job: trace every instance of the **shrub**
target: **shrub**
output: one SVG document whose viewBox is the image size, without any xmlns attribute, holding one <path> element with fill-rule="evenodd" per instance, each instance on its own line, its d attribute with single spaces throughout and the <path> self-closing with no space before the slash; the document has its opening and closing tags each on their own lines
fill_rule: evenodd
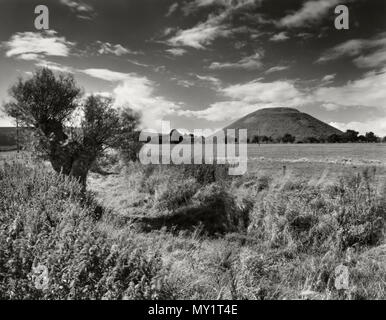
<svg viewBox="0 0 386 320">
<path fill-rule="evenodd" d="M 192 178 L 188 178 L 190 179 L 174 180 L 168 181 L 168 183 L 163 185 L 158 192 L 155 197 L 157 209 L 162 210 L 175 210 L 190 203 L 192 198 L 195 194 L 199 188 L 198 183 Z"/>
<path fill-rule="evenodd" d="M 75 181 L 62 175 L 48 171 L 43 168 L 29 168 L 17 162 L 0 168 L 0 208 L 2 213 L 0 217 L 0 299 L 150 299 L 165 298 L 163 292 L 162 263 L 157 253 L 147 255 L 129 240 L 112 239 L 108 232 L 99 228 L 92 217 L 94 208 L 89 204 L 93 201 L 85 201 L 81 186 Z"/>
</svg>

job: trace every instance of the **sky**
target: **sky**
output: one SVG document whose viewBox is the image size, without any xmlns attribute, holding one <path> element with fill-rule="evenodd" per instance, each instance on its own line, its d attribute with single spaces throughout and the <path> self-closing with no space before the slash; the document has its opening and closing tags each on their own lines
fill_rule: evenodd
<svg viewBox="0 0 386 320">
<path fill-rule="evenodd" d="M 28 78 L 36 68 L 47 66 L 57 72 L 71 72 L 86 94 L 94 93 L 113 97 L 115 107 L 129 107 L 142 114 L 142 127 L 159 130 L 161 120 L 170 120 L 172 127 L 186 130 L 201 129 L 217 130 L 255 110 L 271 107 L 291 107 L 310 114 L 342 130 L 354 129 L 362 133 L 372 131 L 381 136 L 386 136 L 386 1 L 382 0 L 136 0 L 37 0 L 0 0 L 0 102 L 9 101 L 8 89 L 19 77 Z M 34 12 L 36 5 L 46 5 L 49 10 L 49 30 L 37 30 L 33 23 L 37 16 Z M 343 4 L 349 9 L 349 30 L 335 29 L 335 7 Z M 12 121 L 0 114 L 0 126 L 11 126 Z"/>
</svg>

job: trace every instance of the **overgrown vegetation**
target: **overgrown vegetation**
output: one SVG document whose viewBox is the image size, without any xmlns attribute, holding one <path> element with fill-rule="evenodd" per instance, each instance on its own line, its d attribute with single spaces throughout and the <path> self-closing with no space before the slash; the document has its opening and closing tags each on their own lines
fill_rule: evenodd
<svg viewBox="0 0 386 320">
<path fill-rule="evenodd" d="M 162 279 L 160 275 L 162 264 L 160 257 L 157 253 L 146 253 L 128 238 L 119 239 L 110 237 L 108 232 L 95 224 L 95 215 L 97 207 L 90 194 L 85 196 L 79 183 L 63 175 L 48 171 L 42 167 L 31 168 L 21 163 L 4 164 L 0 172 L 0 299 L 151 299 L 164 298 Z"/>
<path fill-rule="evenodd" d="M 252 175 L 240 178 L 224 179 L 219 175 L 212 181 L 201 181 L 198 172 L 210 168 L 190 169 L 178 166 L 142 166 L 134 162 L 118 176 L 101 176 L 94 173 L 92 179 L 105 179 L 96 182 L 105 192 L 105 198 L 97 190 L 97 197 L 112 209 L 100 215 L 93 196 L 82 192 L 82 187 L 75 181 L 29 161 L 6 163 L 0 168 L 0 298 L 6 299 L 232 299 L 383 299 L 386 293 L 385 230 L 385 186 L 377 180 L 376 170 L 369 169 L 360 174 L 343 177 L 332 183 L 317 183 L 309 181 L 295 181 L 289 176 L 268 177 Z M 335 287 L 336 268 L 343 265 L 349 269 L 349 286 L 339 290 Z M 127 200 L 117 208 L 117 200 Z M 114 180 L 122 189 L 114 189 Z"/>
</svg>

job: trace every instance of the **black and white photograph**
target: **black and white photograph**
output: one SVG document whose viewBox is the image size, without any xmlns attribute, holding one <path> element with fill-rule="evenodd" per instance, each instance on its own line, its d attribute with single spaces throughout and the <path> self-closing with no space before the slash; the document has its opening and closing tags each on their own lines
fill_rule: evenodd
<svg viewBox="0 0 386 320">
<path fill-rule="evenodd" d="M 145 319 L 194 319 L 198 316 L 240 318 L 243 306 L 263 300 L 386 300 L 386 0 L 0 0 L 0 300 L 124 300 L 145 302 L 140 309 Z"/>
</svg>

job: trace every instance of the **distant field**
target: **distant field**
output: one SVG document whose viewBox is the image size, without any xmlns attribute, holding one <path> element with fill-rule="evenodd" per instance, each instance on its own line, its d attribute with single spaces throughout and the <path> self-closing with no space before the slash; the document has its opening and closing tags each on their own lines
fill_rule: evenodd
<svg viewBox="0 0 386 320">
<path fill-rule="evenodd" d="M 248 173 L 258 172 L 270 175 L 278 175 L 286 173 L 295 178 L 310 179 L 320 179 L 332 181 L 337 177 L 346 174 L 359 173 L 366 167 L 376 167 L 378 179 L 384 179 L 386 176 L 386 144 L 271 144 L 265 145 L 248 145 Z"/>
<path fill-rule="evenodd" d="M 16 144 L 16 139 L 15 141 L 16 133 L 16 128 L 14 127 L 0 127 L 0 152 L 2 148 L 12 146 Z"/>
<path fill-rule="evenodd" d="M 9 146 L 0 146 L 0 152 L 6 152 L 13 151 L 17 149 L 17 146 L 16 145 L 13 145 Z"/>
<path fill-rule="evenodd" d="M 350 144 L 272 144 L 250 145 L 248 147 L 248 156 L 250 160 L 278 160 L 292 162 L 311 162 L 334 163 L 342 163 L 357 165 L 386 165 L 386 144 L 378 143 L 380 144 Z"/>
</svg>

